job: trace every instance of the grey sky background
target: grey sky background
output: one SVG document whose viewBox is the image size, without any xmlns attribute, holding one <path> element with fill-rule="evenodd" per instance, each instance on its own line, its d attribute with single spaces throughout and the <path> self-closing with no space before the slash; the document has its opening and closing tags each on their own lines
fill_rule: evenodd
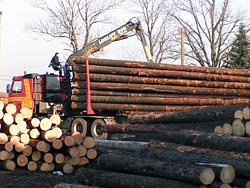
<svg viewBox="0 0 250 188">
<path fill-rule="evenodd" d="M 26 28 L 26 24 L 36 21 L 39 17 L 43 17 L 43 13 L 34 8 L 29 5 L 28 0 L 2 0 L 0 3 L 0 9 L 2 12 L 1 31 L 0 72 L 0 91 L 5 91 L 5 87 L 7 83 L 11 83 L 12 76 L 17 75 L 22 75 L 25 70 L 29 73 L 35 72 L 38 73 L 45 73 L 46 71 L 50 71 L 47 67 L 52 57 L 57 50 L 60 54 L 61 60 L 66 59 L 67 55 L 63 48 L 62 42 L 58 40 L 47 40 L 46 38 L 38 36 L 32 33 L 27 32 Z M 121 59 L 142 60 L 146 60 L 142 52 L 143 50 L 139 41 L 134 37 L 124 41 L 115 43 L 105 48 L 104 53 L 100 56 L 103 58 Z M 250 0 L 233 0 L 232 4 L 234 11 L 242 11 L 250 10 Z M 137 15 L 133 15 L 124 11 L 115 11 L 113 16 L 118 27 L 118 23 L 123 24 L 130 18 Z M 103 29 L 104 33 L 100 32 L 100 35 L 106 34 L 111 28 Z M 250 12 L 248 11 L 247 16 L 250 17 Z"/>
</svg>

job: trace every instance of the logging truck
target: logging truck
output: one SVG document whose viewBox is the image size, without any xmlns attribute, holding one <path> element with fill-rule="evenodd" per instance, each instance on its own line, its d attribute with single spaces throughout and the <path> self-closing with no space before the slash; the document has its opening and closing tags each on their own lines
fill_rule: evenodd
<svg viewBox="0 0 250 188">
<path fill-rule="evenodd" d="M 66 63 L 66 71 L 64 75 L 48 74 L 28 74 L 21 76 L 17 76 L 13 77 L 12 82 L 7 88 L 7 93 L 9 93 L 8 102 L 10 103 L 14 103 L 18 108 L 25 107 L 33 109 L 34 115 L 40 117 L 45 116 L 49 116 L 56 113 L 60 115 L 63 118 L 62 127 L 72 132 L 79 131 L 84 135 L 89 134 L 96 138 L 105 139 L 107 134 L 100 131 L 99 126 L 108 123 L 113 123 L 116 119 L 117 113 L 106 111 L 105 113 L 92 109 L 91 103 L 90 82 L 88 66 L 88 56 L 115 41 L 118 41 L 129 37 L 129 32 L 134 31 L 142 43 L 148 62 L 153 62 L 149 47 L 146 41 L 140 21 L 134 17 L 124 25 L 91 43 L 72 55 L 70 55 Z M 85 66 L 86 70 L 83 75 L 86 79 L 86 87 L 82 95 L 85 101 L 81 109 L 73 109 L 71 106 L 72 84 L 74 81 L 74 75 L 73 66 L 75 58 L 79 58 L 80 57 L 86 58 L 86 60 L 81 62 L 84 64 L 78 66 Z"/>
</svg>

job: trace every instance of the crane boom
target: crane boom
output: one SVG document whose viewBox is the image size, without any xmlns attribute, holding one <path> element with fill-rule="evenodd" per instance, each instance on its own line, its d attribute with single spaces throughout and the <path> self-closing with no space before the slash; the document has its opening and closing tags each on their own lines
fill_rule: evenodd
<svg viewBox="0 0 250 188">
<path fill-rule="evenodd" d="M 85 46 L 81 49 L 69 57 L 68 62 L 72 57 L 77 56 L 88 56 L 96 52 L 115 41 L 118 41 L 127 38 L 126 34 L 134 30 L 140 39 L 142 43 L 146 57 L 148 62 L 153 62 L 153 60 L 150 49 L 149 45 L 147 43 L 146 39 L 144 35 L 144 32 L 142 28 L 140 20 L 137 18 L 132 18 L 125 24 L 107 34 L 103 36 L 91 43 Z"/>
</svg>

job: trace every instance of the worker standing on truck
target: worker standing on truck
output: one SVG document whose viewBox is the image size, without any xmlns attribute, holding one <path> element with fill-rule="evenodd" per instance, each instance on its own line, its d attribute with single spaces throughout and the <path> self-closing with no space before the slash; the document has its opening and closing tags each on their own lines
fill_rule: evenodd
<svg viewBox="0 0 250 188">
<path fill-rule="evenodd" d="M 52 65 L 52 67 L 55 71 L 59 71 L 59 74 L 62 75 L 62 71 L 61 70 L 62 66 L 60 62 L 59 63 L 59 59 L 58 54 L 60 53 L 56 52 L 52 59 L 51 60 L 51 61 L 48 67 L 51 67 Z"/>
</svg>

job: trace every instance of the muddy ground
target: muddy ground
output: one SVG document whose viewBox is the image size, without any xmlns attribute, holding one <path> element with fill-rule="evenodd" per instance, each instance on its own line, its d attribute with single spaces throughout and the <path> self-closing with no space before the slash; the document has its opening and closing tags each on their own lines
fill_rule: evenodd
<svg viewBox="0 0 250 188">
<path fill-rule="evenodd" d="M 53 188 L 55 184 L 64 183 L 74 183 L 79 184 L 76 178 L 75 174 L 59 176 L 55 175 L 51 172 L 47 173 L 43 172 L 29 172 L 26 170 L 22 169 L 18 169 L 13 172 L 5 171 L 4 170 L 0 170 L 0 188 L 49 188 Z"/>
</svg>

